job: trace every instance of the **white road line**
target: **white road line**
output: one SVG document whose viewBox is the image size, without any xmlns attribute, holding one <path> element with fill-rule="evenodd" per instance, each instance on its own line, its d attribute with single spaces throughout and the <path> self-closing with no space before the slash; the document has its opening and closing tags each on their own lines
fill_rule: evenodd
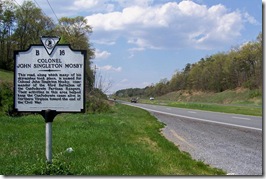
<svg viewBox="0 0 266 179">
<path fill-rule="evenodd" d="M 196 113 L 198 112 L 192 111 L 186 111 L 189 113 Z"/>
<path fill-rule="evenodd" d="M 138 106 L 133 106 L 135 105 L 127 104 L 134 107 L 136 107 L 149 111 L 158 113 L 168 115 L 177 117 L 181 117 L 195 120 L 207 122 L 219 124 L 226 125 L 230 126 L 243 128 L 255 130 L 262 131 L 262 129 L 258 128 L 251 127 L 239 125 L 227 123 L 222 122 L 214 121 L 198 118 L 186 116 L 174 114 L 160 111 L 150 109 Z"/>
<path fill-rule="evenodd" d="M 246 118 L 240 117 L 232 116 L 232 118 L 239 119 L 248 120 L 252 120 L 250 118 Z"/>
</svg>

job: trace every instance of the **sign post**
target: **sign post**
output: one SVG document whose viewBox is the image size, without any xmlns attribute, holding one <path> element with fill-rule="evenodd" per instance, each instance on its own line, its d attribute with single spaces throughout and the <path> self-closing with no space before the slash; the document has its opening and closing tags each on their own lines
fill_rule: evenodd
<svg viewBox="0 0 266 179">
<path fill-rule="evenodd" d="M 45 131 L 46 137 L 46 158 L 48 163 L 52 163 L 52 124 L 53 120 L 57 114 L 57 112 L 52 110 L 48 110 L 50 109 L 43 111 L 42 110 L 41 114 L 45 120 L 46 126 L 46 133 Z"/>
<path fill-rule="evenodd" d="M 86 50 L 72 50 L 70 45 L 62 44 L 57 44 L 61 38 L 53 36 L 45 36 L 41 38 L 42 45 L 31 45 L 28 50 L 14 51 L 14 58 L 15 62 L 14 67 L 14 109 L 18 112 L 23 112 L 40 113 L 46 121 L 46 154 L 47 162 L 52 163 L 52 124 L 53 120 L 58 113 L 69 112 L 74 113 L 85 112 L 85 68 Z"/>
</svg>

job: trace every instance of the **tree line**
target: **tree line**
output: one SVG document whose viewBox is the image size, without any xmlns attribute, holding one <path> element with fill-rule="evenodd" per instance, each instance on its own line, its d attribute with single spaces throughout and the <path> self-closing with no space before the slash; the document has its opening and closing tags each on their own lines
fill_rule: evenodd
<svg viewBox="0 0 266 179">
<path fill-rule="evenodd" d="M 86 69 L 86 85 L 88 90 L 93 89 L 93 84 L 94 78 L 93 73 L 90 67 L 91 60 L 94 56 L 94 51 L 91 47 L 91 44 L 89 40 L 88 35 L 92 33 L 92 29 L 87 23 L 85 18 L 81 16 L 75 17 L 73 18 L 63 17 L 59 19 L 57 24 L 49 17 L 43 13 L 41 9 L 36 6 L 32 1 L 26 1 L 21 5 L 16 4 L 11 0 L 0 1 L 0 69 L 8 70 L 13 72 L 14 65 L 13 54 L 14 50 L 25 50 L 29 48 L 30 44 L 41 44 L 40 39 L 41 36 L 61 36 L 60 44 L 71 44 L 72 49 L 81 50 L 87 50 Z"/>
<path fill-rule="evenodd" d="M 262 33 L 260 33 L 255 41 L 251 41 L 238 47 L 232 48 L 229 52 L 217 53 L 208 57 L 202 58 L 197 62 L 192 64 L 188 63 L 182 70 L 176 71 L 170 80 L 164 79 L 153 85 L 148 86 L 142 89 L 140 88 L 133 88 L 120 90 L 115 93 L 116 96 L 126 97 L 139 96 L 160 96 L 173 91 L 184 90 L 192 91 L 215 92 L 221 92 L 230 89 L 234 89 L 238 87 L 242 87 L 252 89 L 262 89 L 263 69 L 263 42 Z"/>
</svg>

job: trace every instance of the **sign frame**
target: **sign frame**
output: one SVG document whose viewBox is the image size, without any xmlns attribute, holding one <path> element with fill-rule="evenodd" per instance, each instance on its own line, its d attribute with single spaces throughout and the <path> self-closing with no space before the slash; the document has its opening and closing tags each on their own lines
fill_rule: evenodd
<svg viewBox="0 0 266 179">
<path fill-rule="evenodd" d="M 55 48 L 51 54 L 49 54 L 45 48 L 45 46 L 41 44 L 32 44 L 25 50 L 15 50 L 14 53 L 14 91 L 13 108 L 15 112 L 20 113 L 39 113 L 41 114 L 45 112 L 43 111 L 52 110 L 52 109 L 49 108 L 49 106 L 41 110 L 34 110 L 34 109 L 30 111 L 26 110 L 20 110 L 16 107 L 18 103 L 17 99 L 16 101 L 17 89 L 17 82 L 18 78 L 17 73 L 17 67 L 18 61 L 17 57 L 20 53 L 27 52 L 33 48 L 35 47 L 40 48 L 44 48 L 47 53 L 48 56 L 50 56 L 56 52 Z M 86 109 L 86 68 L 87 62 L 86 64 L 87 58 L 87 51 L 85 50 L 78 50 L 72 49 L 71 45 L 69 44 L 55 44 L 55 47 L 53 48 L 60 47 L 64 47 L 69 48 L 72 52 L 76 52 L 81 53 L 82 56 L 83 54 L 83 68 L 82 72 L 83 78 L 83 96 L 80 97 L 84 99 L 81 99 L 82 103 L 82 108 L 79 110 L 81 111 L 70 111 L 66 110 L 58 111 L 54 110 L 52 111 L 56 111 L 56 113 L 85 113 Z M 52 71 L 50 70 L 46 70 L 50 72 Z"/>
</svg>

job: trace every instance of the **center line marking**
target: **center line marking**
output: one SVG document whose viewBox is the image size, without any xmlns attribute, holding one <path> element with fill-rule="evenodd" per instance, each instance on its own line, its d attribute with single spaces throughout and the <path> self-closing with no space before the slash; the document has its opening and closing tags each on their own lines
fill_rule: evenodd
<svg viewBox="0 0 266 179">
<path fill-rule="evenodd" d="M 189 113 L 195 113 L 197 112 L 191 111 L 186 111 Z"/>
<path fill-rule="evenodd" d="M 239 119 L 248 120 L 252 120 L 250 118 L 246 118 L 240 117 L 232 116 L 232 118 Z"/>
</svg>

